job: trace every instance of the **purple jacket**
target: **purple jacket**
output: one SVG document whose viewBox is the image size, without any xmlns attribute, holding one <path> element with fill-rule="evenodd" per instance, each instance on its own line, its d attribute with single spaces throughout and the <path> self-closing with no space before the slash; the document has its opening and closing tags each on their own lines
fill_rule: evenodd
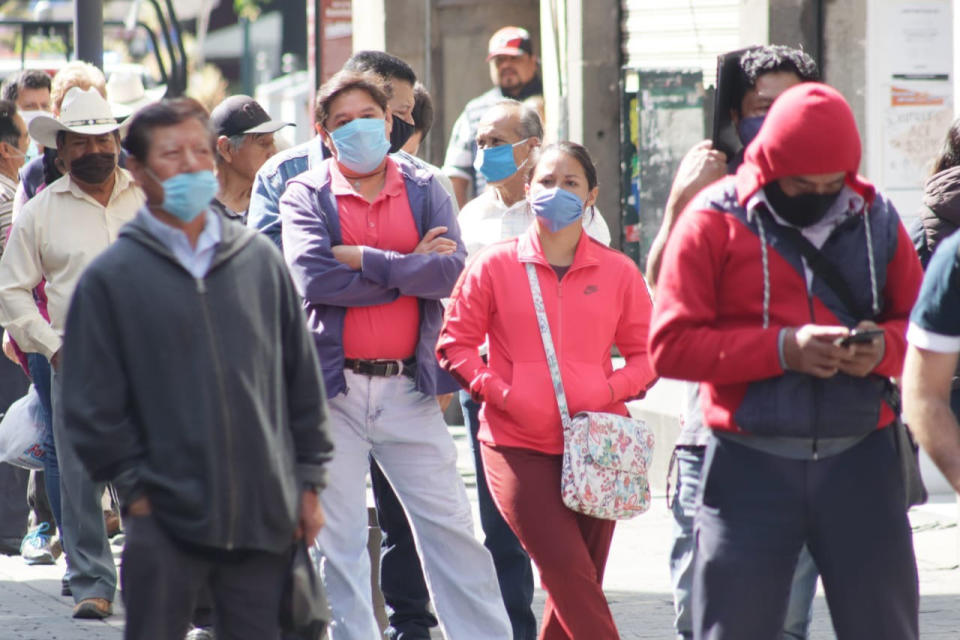
<svg viewBox="0 0 960 640">
<path fill-rule="evenodd" d="M 347 307 L 381 305 L 403 296 L 419 297 L 420 333 L 416 351 L 417 367 L 415 387 L 424 394 L 433 395 L 451 392 L 459 388 L 456 382 L 440 368 L 434 352 L 443 316 L 442 299 L 449 296 L 464 266 L 466 254 L 449 195 L 430 173 L 391 155 L 388 161 L 396 163 L 404 179 L 414 221 L 420 237 L 433 227 L 444 226 L 449 229 L 444 236 L 457 241 L 457 250 L 453 255 L 425 254 L 402 254 L 392 251 L 365 247 L 362 272 L 351 269 L 334 258 L 330 247 L 343 244 L 337 202 L 330 189 L 329 160 L 290 180 L 279 204 L 283 252 L 297 290 L 302 298 L 309 326 L 313 334 L 322 368 L 327 395 L 331 398 L 346 390 L 344 373 L 343 326 Z"/>
</svg>

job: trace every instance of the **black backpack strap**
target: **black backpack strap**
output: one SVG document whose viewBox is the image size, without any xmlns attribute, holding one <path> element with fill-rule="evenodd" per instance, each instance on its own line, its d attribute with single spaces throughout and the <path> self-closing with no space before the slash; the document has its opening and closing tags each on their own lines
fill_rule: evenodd
<svg viewBox="0 0 960 640">
<path fill-rule="evenodd" d="M 873 313 L 865 313 L 856 302 L 853 294 L 846 280 L 838 268 L 797 229 L 782 225 L 778 225 L 784 239 L 798 251 L 805 259 L 811 271 L 829 287 L 853 316 L 858 319 L 868 319 L 873 317 Z"/>
</svg>

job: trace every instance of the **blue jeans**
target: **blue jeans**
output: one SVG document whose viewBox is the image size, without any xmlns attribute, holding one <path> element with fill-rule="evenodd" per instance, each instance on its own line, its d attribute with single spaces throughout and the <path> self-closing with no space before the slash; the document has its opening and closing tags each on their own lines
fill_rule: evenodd
<svg viewBox="0 0 960 640">
<path fill-rule="evenodd" d="M 50 385 L 51 377 L 49 361 L 42 355 L 38 353 L 29 353 L 27 357 L 29 373 L 39 396 L 44 424 L 44 472 L 47 496 L 58 528 L 61 528 L 61 507 L 60 474 L 53 434 L 51 398 L 51 389 Z"/>
<path fill-rule="evenodd" d="M 675 610 L 675 628 L 679 638 L 689 639 L 693 637 L 692 602 L 692 588 L 695 553 L 695 537 L 693 527 L 706 447 L 679 447 L 675 450 L 678 479 L 672 506 L 674 518 L 674 541 L 670 557 L 670 569 L 673 587 Z M 813 600 L 815 596 L 818 576 L 817 568 L 805 545 L 798 559 L 790 594 L 790 599 L 782 633 L 783 640 L 805 640 L 812 617 Z"/>
<path fill-rule="evenodd" d="M 465 423 L 470 433 L 472 450 L 474 455 L 479 510 L 482 529 L 485 537 L 484 544 L 492 555 L 501 591 L 513 631 L 513 640 L 534 640 L 537 635 L 537 623 L 532 608 L 534 588 L 530 558 L 498 510 L 489 491 L 477 436 L 479 425 L 478 414 L 481 406 L 472 400 L 467 392 L 461 390 L 460 399 Z"/>
</svg>

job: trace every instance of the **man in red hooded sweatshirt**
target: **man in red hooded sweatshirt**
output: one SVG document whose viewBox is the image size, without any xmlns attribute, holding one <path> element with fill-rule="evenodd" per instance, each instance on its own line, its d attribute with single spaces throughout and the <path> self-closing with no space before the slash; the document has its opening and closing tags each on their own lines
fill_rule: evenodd
<svg viewBox="0 0 960 640">
<path fill-rule="evenodd" d="M 917 256 L 892 204 L 857 174 L 862 147 L 850 107 L 837 91 L 820 83 L 803 83 L 784 92 L 774 104 L 738 172 L 699 193 L 680 218 L 665 251 L 649 345 L 653 363 L 660 376 L 702 382 L 705 419 L 712 432 L 704 466 L 701 505 L 694 520 L 698 541 L 693 590 L 694 638 L 706 640 L 774 640 L 782 629 L 793 571 L 801 548 L 806 543 L 820 571 L 838 639 L 918 639 L 918 581 L 903 487 L 892 429 L 894 414 L 887 402 L 891 377 L 900 376 L 905 349 L 905 328 L 923 274 Z"/>
</svg>

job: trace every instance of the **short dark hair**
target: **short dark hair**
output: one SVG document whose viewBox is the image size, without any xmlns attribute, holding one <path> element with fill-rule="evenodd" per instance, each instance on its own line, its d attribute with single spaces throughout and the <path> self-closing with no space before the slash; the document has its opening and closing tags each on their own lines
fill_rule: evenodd
<svg viewBox="0 0 960 640">
<path fill-rule="evenodd" d="M 421 83 L 417 82 L 414 86 L 414 91 L 415 103 L 411 114 L 414 121 L 415 132 L 421 133 L 421 139 L 426 137 L 432 126 L 434 118 L 434 110 L 432 98 L 426 88 Z"/>
<path fill-rule="evenodd" d="M 759 77 L 765 74 L 775 72 L 791 72 L 797 75 L 802 82 L 816 81 L 820 78 L 817 65 L 813 58 L 802 50 L 782 45 L 765 45 L 750 48 L 741 56 L 739 64 L 740 72 L 736 91 L 734 95 L 733 108 L 740 112 L 742 101 L 747 92 L 755 87 Z"/>
<path fill-rule="evenodd" d="M 192 118 L 201 122 L 209 134 L 208 139 L 211 149 L 215 149 L 216 137 L 209 119 L 209 114 L 200 102 L 187 96 L 163 100 L 147 105 L 136 112 L 131 118 L 122 144 L 127 153 L 143 164 L 149 155 L 150 143 L 155 129 L 177 125 Z"/>
<path fill-rule="evenodd" d="M 558 152 L 570 156 L 580 164 L 584 171 L 588 186 L 588 190 L 591 190 L 598 185 L 597 171 L 590 155 L 585 147 L 577 143 L 569 141 L 560 141 L 540 148 L 527 176 L 527 181 L 530 180 L 537 166 L 543 157 L 552 152 Z"/>
<path fill-rule="evenodd" d="M 17 113 L 17 108 L 15 102 L 8 100 L 0 100 L 0 142 L 4 142 L 14 147 L 19 148 L 19 143 L 22 132 L 16 124 L 14 119 Z"/>
<path fill-rule="evenodd" d="M 365 50 L 356 53 L 347 60 L 341 70 L 359 73 L 372 73 L 384 79 L 385 87 L 388 97 L 392 97 L 392 90 L 391 81 L 398 80 L 407 82 L 412 86 L 416 84 L 417 78 L 413 69 L 406 61 L 383 51 Z"/>
<path fill-rule="evenodd" d="M 315 122 L 319 124 L 326 130 L 326 121 L 330 115 L 330 109 L 334 101 L 343 94 L 355 90 L 365 91 L 383 111 L 387 111 L 387 97 L 377 76 L 345 70 L 341 70 L 324 83 L 318 91 L 315 110 Z"/>
<path fill-rule="evenodd" d="M 42 89 L 51 90 L 52 83 L 52 79 L 46 72 L 36 69 L 24 69 L 7 77 L 0 87 L 0 98 L 7 101 L 15 102 L 18 100 L 20 93 L 23 89 Z"/>
</svg>

